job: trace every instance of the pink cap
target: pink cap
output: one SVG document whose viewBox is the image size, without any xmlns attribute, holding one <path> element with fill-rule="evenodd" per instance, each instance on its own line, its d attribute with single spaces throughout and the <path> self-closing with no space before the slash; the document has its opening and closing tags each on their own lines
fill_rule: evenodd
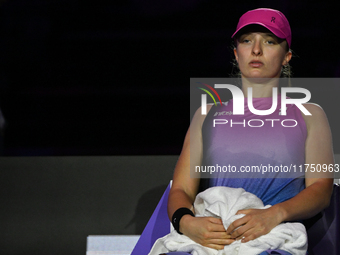
<svg viewBox="0 0 340 255">
<path fill-rule="evenodd" d="M 290 48 L 291 45 L 291 31 L 289 23 L 287 19 L 284 14 L 277 10 L 266 8 L 260 8 L 253 10 L 249 11 L 242 15 L 238 23 L 237 28 L 235 32 L 232 36 L 232 39 L 238 31 L 244 27 L 251 24 L 256 24 L 261 25 L 270 30 L 274 34 L 278 37 L 286 40 Z"/>
</svg>

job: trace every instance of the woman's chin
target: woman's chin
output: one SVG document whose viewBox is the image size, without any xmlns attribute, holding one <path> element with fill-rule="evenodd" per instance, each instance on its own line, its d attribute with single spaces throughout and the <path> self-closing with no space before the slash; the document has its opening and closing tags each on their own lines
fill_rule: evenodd
<svg viewBox="0 0 340 255">
<path fill-rule="evenodd" d="M 278 79 L 277 77 L 273 77 L 263 76 L 257 75 L 259 76 L 254 76 L 244 77 L 246 76 L 242 77 L 247 80 L 249 82 L 255 84 L 262 84 L 270 82 L 274 81 L 272 80 L 274 79 Z"/>
</svg>

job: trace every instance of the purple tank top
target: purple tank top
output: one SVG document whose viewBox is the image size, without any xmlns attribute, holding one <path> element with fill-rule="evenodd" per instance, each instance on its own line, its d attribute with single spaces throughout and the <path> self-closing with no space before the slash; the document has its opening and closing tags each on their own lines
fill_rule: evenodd
<svg viewBox="0 0 340 255">
<path fill-rule="evenodd" d="M 247 98 L 245 98 L 245 115 L 233 115 L 233 99 L 222 105 L 213 106 L 206 117 L 202 127 L 203 143 L 203 166 L 214 166 L 216 171 L 220 166 L 220 170 L 210 174 L 213 178 L 206 179 L 209 187 L 215 186 L 240 187 L 258 196 L 266 204 L 273 205 L 288 200 L 305 188 L 304 180 L 305 144 L 307 133 L 306 124 L 299 109 L 295 105 L 287 104 L 287 115 L 280 115 L 281 101 L 279 94 L 277 108 L 273 114 L 265 116 L 255 115 L 248 109 Z M 267 98 L 253 98 L 253 107 L 258 110 L 266 110 L 272 107 L 272 97 Z M 225 171 L 220 171 L 223 166 Z"/>
</svg>

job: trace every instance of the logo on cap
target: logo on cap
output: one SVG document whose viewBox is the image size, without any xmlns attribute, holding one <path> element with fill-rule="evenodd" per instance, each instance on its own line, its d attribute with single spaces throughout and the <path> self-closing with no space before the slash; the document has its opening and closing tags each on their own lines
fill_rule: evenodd
<svg viewBox="0 0 340 255">
<path fill-rule="evenodd" d="M 275 17 L 272 17 L 271 22 L 275 23 Z"/>
</svg>

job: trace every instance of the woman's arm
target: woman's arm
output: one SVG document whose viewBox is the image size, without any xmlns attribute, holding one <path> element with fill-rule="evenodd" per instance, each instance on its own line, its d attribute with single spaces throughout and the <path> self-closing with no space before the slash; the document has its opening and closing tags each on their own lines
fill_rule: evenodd
<svg viewBox="0 0 340 255">
<path fill-rule="evenodd" d="M 200 114 L 198 109 L 194 116 L 188 131 L 185 138 L 182 150 L 175 168 L 172 185 L 169 195 L 168 204 L 168 214 L 171 221 L 172 216 L 177 209 L 183 207 L 190 208 L 193 212 L 193 203 L 197 194 L 200 180 L 198 176 L 194 176 L 198 178 L 192 178 L 190 175 L 190 161 L 192 165 L 200 165 L 202 160 L 202 140 L 201 129 L 203 121 L 203 118 Z"/>
<path fill-rule="evenodd" d="M 334 166 L 334 157 L 333 152 L 331 131 L 329 125 L 326 115 L 322 109 L 318 106 L 313 104 L 306 104 L 305 106 L 312 114 L 312 116 L 304 116 L 307 125 L 308 135 L 306 142 L 306 163 L 308 167 L 305 177 L 306 188 L 290 201 L 283 205 L 281 205 L 283 221 L 297 220 L 310 218 L 318 213 L 329 205 L 333 187 L 333 172 L 330 171 L 318 173 L 317 171 L 311 172 L 311 166 L 321 165 L 325 164 L 332 167 Z M 292 207 L 296 207 L 293 210 Z"/>
<path fill-rule="evenodd" d="M 193 203 L 197 194 L 199 186 L 199 176 L 190 176 L 190 166 L 201 165 L 203 149 L 202 142 L 202 125 L 205 117 L 200 114 L 201 109 L 198 109 L 193 119 L 188 132 L 187 132 L 182 150 L 174 172 L 172 187 L 169 194 L 168 205 L 168 214 L 171 221 L 172 216 L 176 210 L 182 207 L 189 208 L 194 212 Z M 179 222 L 179 231 L 196 242 L 208 247 L 216 249 L 223 249 L 225 245 L 232 243 L 234 240 L 230 239 L 230 235 L 227 235 L 221 220 L 213 217 L 193 217 L 190 215 L 184 215 Z M 209 105 L 207 110 L 210 110 Z"/>
<path fill-rule="evenodd" d="M 274 227 L 282 222 L 306 219 L 315 215 L 328 206 L 332 192 L 333 182 L 333 175 L 331 172 L 323 173 L 314 173 L 307 171 L 305 178 L 306 188 L 294 197 L 284 202 L 275 205 L 265 210 L 242 210 L 237 213 L 247 214 L 246 216 L 232 223 L 227 230 L 227 234 L 231 234 L 231 238 L 243 238 L 242 241 L 247 242 L 267 233 Z M 304 116 L 307 127 L 308 135 L 306 141 L 306 164 L 325 164 L 333 166 L 334 162 L 331 133 L 327 118 L 324 112 L 319 106 L 312 104 L 306 104 L 305 106 L 312 114 L 312 116 Z"/>
</svg>

